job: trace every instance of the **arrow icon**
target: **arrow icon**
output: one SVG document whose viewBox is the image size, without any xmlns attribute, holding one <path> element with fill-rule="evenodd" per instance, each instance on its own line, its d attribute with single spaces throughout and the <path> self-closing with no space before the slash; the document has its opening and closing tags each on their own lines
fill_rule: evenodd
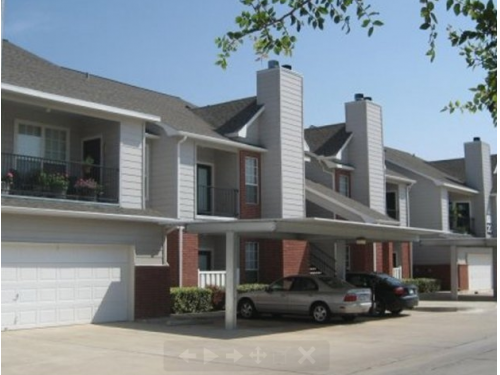
<svg viewBox="0 0 500 375">
<path fill-rule="evenodd" d="M 189 363 L 189 360 L 192 359 L 196 359 L 197 357 L 198 356 L 194 353 L 190 353 L 188 348 L 184 352 L 179 355 L 179 357 L 185 361 L 187 363 Z"/>
<path fill-rule="evenodd" d="M 261 358 L 266 358 L 268 354 L 259 347 L 257 347 L 255 351 L 250 353 L 250 357 L 255 360 L 256 363 L 259 364 L 263 361 L 262 360 Z"/>
<path fill-rule="evenodd" d="M 228 353 L 224 356 L 226 356 L 226 359 L 232 359 L 233 361 L 233 363 L 235 363 L 243 357 L 237 350 L 233 349 L 233 353 Z"/>
<path fill-rule="evenodd" d="M 212 361 L 216 358 L 218 358 L 218 355 L 209 350 L 205 348 L 204 347 L 203 354 L 204 364 L 206 364 Z"/>
</svg>

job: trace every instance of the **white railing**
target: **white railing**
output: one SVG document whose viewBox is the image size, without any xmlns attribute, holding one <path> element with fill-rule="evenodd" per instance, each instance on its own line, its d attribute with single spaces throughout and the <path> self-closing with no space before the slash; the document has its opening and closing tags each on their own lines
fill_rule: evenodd
<svg viewBox="0 0 500 375">
<path fill-rule="evenodd" d="M 402 279 L 402 266 L 398 266 L 400 267 L 394 267 L 392 273 L 393 278 Z"/>
<path fill-rule="evenodd" d="M 204 288 L 208 286 L 214 286 L 225 287 L 226 283 L 226 271 L 202 271 L 198 270 L 198 287 Z M 237 283 L 239 283 L 239 268 L 237 271 Z"/>
</svg>

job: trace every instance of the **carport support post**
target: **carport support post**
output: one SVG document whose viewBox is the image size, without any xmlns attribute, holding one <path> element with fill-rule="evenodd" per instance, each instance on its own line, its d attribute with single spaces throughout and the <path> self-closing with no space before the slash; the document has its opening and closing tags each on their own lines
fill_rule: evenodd
<svg viewBox="0 0 500 375">
<path fill-rule="evenodd" d="M 458 261 L 457 246 L 451 246 L 450 249 L 450 279 L 451 277 L 450 283 L 451 299 L 454 300 L 458 300 L 458 267 L 457 265 Z"/>
<path fill-rule="evenodd" d="M 225 328 L 229 330 L 236 328 L 237 324 L 237 280 L 238 259 L 239 249 L 239 236 L 234 232 L 226 232 L 226 285 L 225 318 Z"/>
</svg>

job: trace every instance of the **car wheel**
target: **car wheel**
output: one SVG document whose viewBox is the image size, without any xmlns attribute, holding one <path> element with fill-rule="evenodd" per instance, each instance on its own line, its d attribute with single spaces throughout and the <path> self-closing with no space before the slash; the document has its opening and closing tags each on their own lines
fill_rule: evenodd
<svg viewBox="0 0 500 375">
<path fill-rule="evenodd" d="M 391 310 L 391 314 L 394 315 L 399 315 L 402 311 L 402 309 L 398 309 L 396 310 Z"/>
<path fill-rule="evenodd" d="M 317 303 L 311 307 L 311 314 L 315 322 L 320 323 L 325 323 L 329 321 L 331 314 L 329 309 L 327 305 L 323 303 Z"/>
<path fill-rule="evenodd" d="M 241 317 L 245 319 L 249 319 L 254 318 L 257 314 L 256 308 L 255 307 L 252 301 L 248 299 L 245 299 L 240 302 L 239 307 L 239 312 Z"/>
<path fill-rule="evenodd" d="M 356 316 L 354 315 L 343 315 L 342 318 L 345 322 L 353 322 L 355 320 Z"/>
<path fill-rule="evenodd" d="M 386 310 L 385 305 L 382 301 L 378 300 L 376 300 L 370 310 L 370 314 L 373 316 L 377 316 L 379 317 L 384 315 Z"/>
</svg>

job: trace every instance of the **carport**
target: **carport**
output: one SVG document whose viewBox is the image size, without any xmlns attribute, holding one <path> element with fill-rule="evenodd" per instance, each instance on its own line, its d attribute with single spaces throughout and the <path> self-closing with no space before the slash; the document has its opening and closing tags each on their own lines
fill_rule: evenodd
<svg viewBox="0 0 500 375">
<path fill-rule="evenodd" d="M 450 247 L 450 260 L 451 296 L 452 300 L 458 300 L 458 292 L 459 288 L 458 277 L 458 250 L 461 248 L 475 248 L 479 247 L 484 248 L 491 249 L 492 257 L 491 273 L 492 277 L 493 294 L 495 301 L 497 297 L 497 238 L 484 238 L 466 237 L 456 238 L 433 238 L 421 239 L 420 244 L 424 246 Z"/>
<path fill-rule="evenodd" d="M 226 291 L 225 324 L 226 329 L 235 329 L 237 325 L 237 274 L 240 239 L 241 235 L 258 238 L 289 239 L 309 241 L 330 240 L 334 242 L 342 240 L 354 242 L 360 240 L 378 242 L 396 241 L 414 242 L 426 237 L 435 237 L 445 234 L 440 231 L 416 228 L 401 227 L 389 225 L 371 224 L 338 220 L 317 218 L 305 218 L 301 219 L 274 219 L 242 220 L 231 222 L 200 222 L 186 224 L 185 231 L 189 233 L 204 234 L 224 234 L 226 239 Z"/>
</svg>

